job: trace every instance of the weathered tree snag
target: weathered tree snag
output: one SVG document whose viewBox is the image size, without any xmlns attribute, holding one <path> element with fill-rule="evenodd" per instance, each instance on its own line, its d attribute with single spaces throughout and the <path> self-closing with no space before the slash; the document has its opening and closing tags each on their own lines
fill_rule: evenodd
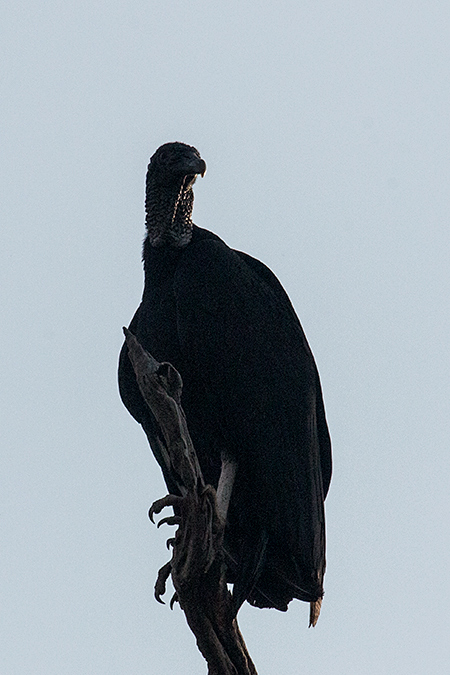
<svg viewBox="0 0 450 675">
<path fill-rule="evenodd" d="M 179 374 L 171 364 L 158 362 L 145 350 L 128 330 L 124 329 L 130 357 L 140 390 L 155 419 L 160 431 L 151 441 L 158 450 L 171 474 L 177 476 L 176 482 L 181 496 L 169 495 L 153 503 L 149 513 L 151 520 L 167 506 L 173 506 L 175 515 L 160 521 L 179 525 L 174 539 L 168 541 L 173 545 L 172 560 L 160 569 L 155 587 L 155 597 L 160 603 L 167 578 L 171 575 L 176 594 L 173 598 L 178 601 L 197 640 L 198 647 L 208 664 L 208 675 L 257 675 L 233 613 L 231 597 L 226 584 L 223 542 L 225 524 L 217 510 L 215 488 L 205 484 L 181 405 L 182 380 Z"/>
</svg>

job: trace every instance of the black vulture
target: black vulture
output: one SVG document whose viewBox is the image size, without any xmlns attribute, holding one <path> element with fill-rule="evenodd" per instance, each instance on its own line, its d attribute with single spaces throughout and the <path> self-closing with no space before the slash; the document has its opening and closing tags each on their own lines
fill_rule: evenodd
<svg viewBox="0 0 450 675">
<path fill-rule="evenodd" d="M 150 159 L 146 181 L 146 236 L 143 248 L 145 279 L 142 301 L 128 328 L 157 360 L 172 363 L 183 378 L 182 406 L 206 482 L 218 488 L 222 465 L 221 493 L 229 477 L 234 479 L 226 518 L 225 545 L 228 580 L 232 584 L 236 612 L 244 600 L 257 607 L 272 607 L 285 611 L 293 597 L 311 603 L 311 623 L 316 622 L 322 596 L 325 565 L 325 534 L 324 501 L 331 479 L 331 447 L 318 372 L 308 342 L 288 297 L 277 278 L 263 263 L 244 253 L 229 248 L 218 236 L 192 223 L 193 187 L 197 174 L 204 175 L 207 166 L 195 148 L 179 142 L 162 145 Z M 119 359 L 119 389 L 124 404 L 152 440 L 155 433 L 153 418 L 142 398 L 124 344 Z M 162 469 L 169 493 L 179 493 L 175 477 L 166 468 L 156 446 L 152 449 Z"/>
</svg>

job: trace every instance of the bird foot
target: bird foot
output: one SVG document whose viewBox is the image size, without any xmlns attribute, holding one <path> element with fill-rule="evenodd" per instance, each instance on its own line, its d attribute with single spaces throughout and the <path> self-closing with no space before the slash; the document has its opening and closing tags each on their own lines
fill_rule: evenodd
<svg viewBox="0 0 450 675">
<path fill-rule="evenodd" d="M 171 561 L 169 561 L 159 570 L 157 578 L 154 589 L 154 595 L 156 600 L 161 604 L 166 604 L 160 597 L 165 594 L 166 590 L 166 582 L 169 577 L 171 573 L 172 567 Z"/>
<path fill-rule="evenodd" d="M 157 525 L 157 528 L 164 524 L 171 525 L 180 525 L 182 521 L 180 517 L 178 516 L 170 516 L 160 520 Z"/>
<path fill-rule="evenodd" d="M 183 500 L 183 498 L 179 496 L 169 494 L 162 498 L 155 501 L 151 506 L 148 513 L 149 518 L 153 524 L 155 523 L 154 519 L 154 515 L 161 513 L 162 510 L 167 507 L 180 505 Z M 167 522 L 167 518 L 159 522 L 158 527 L 164 522 Z M 180 524 L 178 523 L 167 523 L 170 524 Z"/>
<path fill-rule="evenodd" d="M 183 497 L 169 494 L 162 498 L 155 501 L 151 506 L 148 513 L 150 521 L 155 524 L 154 516 L 162 512 L 165 507 L 177 507 L 182 503 Z M 161 604 L 165 604 L 162 598 L 166 591 L 166 583 L 172 572 L 172 561 L 169 561 L 159 570 L 154 590 L 155 599 Z M 180 525 L 182 521 L 181 516 L 176 515 L 163 518 L 157 523 L 158 529 L 162 524 L 173 525 Z M 167 540 L 166 544 L 168 549 L 175 546 L 176 542 L 176 536 Z M 178 599 L 176 592 L 170 602 L 171 610 Z"/>
<path fill-rule="evenodd" d="M 155 524 L 154 516 L 162 512 L 165 507 L 173 507 L 175 514 L 161 519 L 157 525 L 159 527 L 164 524 L 178 526 L 174 536 L 166 540 L 167 548 L 172 548 L 172 559 L 159 570 L 155 586 L 155 597 L 158 602 L 165 604 L 161 598 L 165 594 L 167 579 L 172 576 L 175 588 L 195 583 L 198 578 L 204 576 L 218 556 L 222 556 L 224 524 L 217 510 L 216 497 L 216 492 L 212 486 L 201 486 L 198 492 L 189 493 L 183 497 L 170 494 L 154 502 L 149 511 L 149 519 Z M 176 595 L 171 602 L 171 608 L 178 599 Z"/>
</svg>

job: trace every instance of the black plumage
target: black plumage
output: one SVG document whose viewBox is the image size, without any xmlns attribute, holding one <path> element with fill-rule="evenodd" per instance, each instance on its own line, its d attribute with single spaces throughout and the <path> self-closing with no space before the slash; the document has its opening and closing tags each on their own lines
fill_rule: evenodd
<svg viewBox="0 0 450 675">
<path fill-rule="evenodd" d="M 173 363 L 183 378 L 182 403 L 205 480 L 217 487 L 223 456 L 238 462 L 227 519 L 225 542 L 229 581 L 233 582 L 236 610 L 245 599 L 255 606 L 284 610 L 293 598 L 315 603 L 322 598 L 325 563 L 325 533 L 324 502 L 331 476 L 331 449 L 318 372 L 309 346 L 291 303 L 277 278 L 264 264 L 246 254 L 229 248 L 218 236 L 192 224 L 193 186 L 197 174 L 203 175 L 207 167 L 196 149 L 181 143 L 168 143 L 157 149 L 148 166 L 146 193 L 147 231 L 143 252 L 145 283 L 142 301 L 129 328 L 156 359 Z M 119 388 L 124 404 L 146 432 L 150 440 L 155 437 L 155 424 L 142 398 L 124 344 L 119 362 Z M 153 449 L 170 492 L 178 492 L 176 480 L 165 468 L 155 443 Z"/>
</svg>

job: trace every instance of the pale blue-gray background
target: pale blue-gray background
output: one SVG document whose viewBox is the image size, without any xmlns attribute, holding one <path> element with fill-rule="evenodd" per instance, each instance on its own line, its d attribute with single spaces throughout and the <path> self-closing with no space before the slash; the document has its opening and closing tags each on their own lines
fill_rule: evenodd
<svg viewBox="0 0 450 675">
<path fill-rule="evenodd" d="M 122 334 L 141 298 L 144 181 L 148 157 L 162 142 L 178 140 L 197 146 L 209 168 L 196 187 L 195 222 L 267 263 L 282 280 L 298 312 L 318 362 L 334 446 L 335 470 L 328 502 L 328 568 L 323 612 L 316 630 L 307 630 L 307 605 L 294 602 L 287 614 L 243 608 L 239 621 L 260 674 L 445 675 L 450 672 L 449 607 L 449 296 L 450 6 L 443 0 L 383 2 L 331 1 L 120 1 L 18 0 L 2 11 L 1 248 L 0 252 L 2 425 L 0 518 L 2 582 L 0 672 L 6 675 L 159 675 L 207 671 L 180 610 L 160 606 L 151 597 L 157 568 L 168 558 L 163 544 L 170 531 L 156 531 L 145 515 L 152 500 L 164 494 L 164 485 L 141 430 L 122 406 L 116 388 L 116 363 Z"/>
</svg>

